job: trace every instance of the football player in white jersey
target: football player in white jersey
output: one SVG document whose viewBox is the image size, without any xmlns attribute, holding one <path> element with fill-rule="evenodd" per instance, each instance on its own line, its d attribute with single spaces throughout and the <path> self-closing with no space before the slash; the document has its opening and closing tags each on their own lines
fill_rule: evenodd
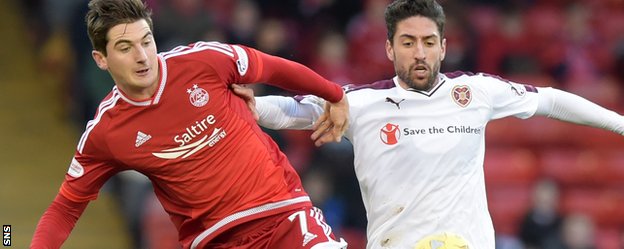
<svg viewBox="0 0 624 249">
<path fill-rule="evenodd" d="M 486 125 L 491 120 L 512 116 L 525 119 L 536 115 L 605 129 L 624 135 L 624 117 L 576 95 L 556 89 L 535 87 L 508 81 L 492 75 L 464 73 L 438 73 L 446 51 L 444 32 L 445 18 L 443 8 L 433 0 L 396 0 L 387 7 L 385 17 L 388 30 L 386 45 L 387 56 L 394 65 L 397 77 L 354 88 L 346 87 L 350 110 L 350 126 L 344 136 L 354 145 L 354 165 L 367 215 L 367 248 L 452 248 L 495 249 L 495 235 L 487 204 L 483 169 Z M 290 98 L 278 96 L 256 97 L 255 102 L 261 126 L 274 129 L 316 129 L 312 136 L 318 145 L 337 139 L 326 132 L 332 124 L 324 119 L 322 99 L 312 96 Z M 235 91 L 247 98 L 252 105 L 251 93 L 243 88 L 235 87 Z"/>
</svg>

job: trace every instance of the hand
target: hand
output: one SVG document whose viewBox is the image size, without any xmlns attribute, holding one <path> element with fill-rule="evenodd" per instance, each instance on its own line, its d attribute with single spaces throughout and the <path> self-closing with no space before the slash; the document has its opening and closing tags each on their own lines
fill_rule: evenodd
<svg viewBox="0 0 624 249">
<path fill-rule="evenodd" d="M 349 116 L 349 106 L 346 93 L 339 102 L 335 103 L 326 102 L 324 108 L 325 110 L 323 114 L 318 118 L 313 127 L 314 132 L 311 137 L 317 147 L 329 142 L 340 142 L 349 124 L 348 120 Z"/>
<path fill-rule="evenodd" d="M 245 101 L 249 109 L 252 113 L 253 118 L 257 121 L 259 120 L 259 116 L 256 108 L 254 94 L 253 90 L 250 88 L 246 87 L 236 84 L 232 84 L 231 87 L 234 93 Z"/>
</svg>

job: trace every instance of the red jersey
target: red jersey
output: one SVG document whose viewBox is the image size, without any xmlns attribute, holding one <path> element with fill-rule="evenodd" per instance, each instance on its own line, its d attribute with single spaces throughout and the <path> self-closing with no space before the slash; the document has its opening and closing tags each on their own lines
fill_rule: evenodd
<svg viewBox="0 0 624 249">
<path fill-rule="evenodd" d="M 79 143 L 69 170 L 60 189 L 60 195 L 74 202 L 85 202 L 96 199 L 100 188 L 112 175 L 124 170 L 135 170 L 144 174 L 152 181 L 156 195 L 178 229 L 180 242 L 186 248 L 204 244 L 226 229 L 247 221 L 310 205 L 309 197 L 303 189 L 298 175 L 273 140 L 259 128 L 243 100 L 233 94 L 228 85 L 264 82 L 271 82 L 280 87 L 321 95 L 334 102 L 343 97 L 340 87 L 319 77 L 309 77 L 307 70 L 301 77 L 283 74 L 289 70 L 308 69 L 295 63 L 267 55 L 248 47 L 210 42 L 199 42 L 159 54 L 160 77 L 158 90 L 151 99 L 139 101 L 130 99 L 116 87 L 101 103 L 93 120 L 89 121 Z"/>
</svg>

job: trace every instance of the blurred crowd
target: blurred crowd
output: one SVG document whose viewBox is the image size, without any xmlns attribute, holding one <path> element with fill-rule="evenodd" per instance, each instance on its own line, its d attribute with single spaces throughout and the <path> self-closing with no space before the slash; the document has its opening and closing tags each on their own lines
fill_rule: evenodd
<svg viewBox="0 0 624 249">
<path fill-rule="evenodd" d="M 447 14 L 447 53 L 442 72 L 458 70 L 496 74 L 518 82 L 542 86 L 551 86 L 571 91 L 611 109 L 624 110 L 624 0 L 468 0 L 462 1 L 440 0 Z M 387 37 L 383 13 L 388 0 L 170 0 L 146 0 L 147 4 L 153 9 L 154 33 L 159 52 L 200 40 L 207 40 L 247 45 L 268 53 L 296 61 L 308 66 L 320 74 L 340 84 L 363 84 L 394 77 L 393 66 L 385 55 L 384 44 Z M 99 102 L 114 85 L 109 75 L 97 68 L 91 58 L 91 48 L 84 21 L 87 5 L 85 0 L 21 0 L 28 26 L 30 43 L 39 57 L 40 69 L 65 86 L 57 93 L 66 108 L 67 117 L 75 124 L 77 134 L 83 131 L 85 122 L 92 118 Z M 330 225 L 350 242 L 350 248 L 364 248 L 366 216 L 352 167 L 353 154 L 349 141 L 315 148 L 309 139 L 309 131 L 266 131 L 274 138 L 300 173 L 313 202 L 323 209 Z M 557 194 L 557 182 L 543 183 L 535 181 L 537 205 L 532 209 L 527 208 L 525 220 L 518 220 L 516 232 L 500 238 L 499 248 L 598 248 L 591 237 L 593 222 L 590 216 L 580 213 L 561 215 L 556 208 Z M 120 209 L 127 219 L 135 248 L 171 248 L 167 242 L 175 239 L 175 234 L 151 193 L 151 187 L 145 178 L 134 173 L 127 173 L 114 178 L 106 187 L 119 198 Z M 254 88 L 257 95 L 272 94 L 291 95 L 269 86 L 259 85 Z"/>
</svg>

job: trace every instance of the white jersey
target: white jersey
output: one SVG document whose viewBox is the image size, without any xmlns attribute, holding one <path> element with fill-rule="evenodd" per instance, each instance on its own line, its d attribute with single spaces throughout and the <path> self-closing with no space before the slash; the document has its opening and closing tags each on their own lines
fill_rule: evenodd
<svg viewBox="0 0 624 249">
<path fill-rule="evenodd" d="M 488 121 L 509 116 L 528 118 L 534 114 L 539 102 L 536 87 L 514 83 L 496 77 L 483 74 L 453 73 L 439 76 L 439 85 L 427 92 L 405 89 L 399 86 L 397 79 L 382 81 L 352 89 L 346 89 L 350 108 L 350 126 L 345 136 L 353 143 L 355 156 L 354 165 L 367 214 L 368 224 L 367 233 L 368 243 L 367 248 L 414 248 L 418 241 L 430 235 L 443 234 L 454 234 L 466 240 L 471 249 L 495 249 L 495 236 L 487 204 L 483 168 L 485 145 L 485 132 Z M 302 103 L 315 104 L 314 115 L 305 114 L 311 122 L 322 113 L 322 100 L 312 96 L 306 96 Z"/>
</svg>

